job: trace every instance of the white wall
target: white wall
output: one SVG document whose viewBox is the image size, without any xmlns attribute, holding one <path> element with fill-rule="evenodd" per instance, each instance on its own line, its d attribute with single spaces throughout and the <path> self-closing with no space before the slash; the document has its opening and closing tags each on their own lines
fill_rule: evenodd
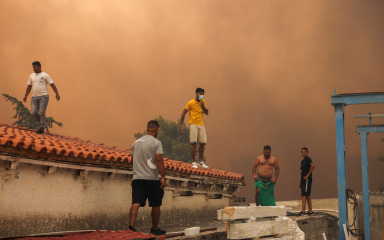
<svg viewBox="0 0 384 240">
<path fill-rule="evenodd" d="M 10 162 L 5 160 L 0 160 L 0 237 L 13 236 L 21 236 L 34 233 L 61 231 L 93 229 L 106 229 L 110 230 L 127 229 L 129 225 L 129 211 L 131 204 L 131 174 L 116 173 L 111 176 L 109 172 L 88 171 L 87 175 L 77 169 L 57 168 L 51 168 L 52 173 L 48 173 L 48 166 L 39 165 L 21 162 L 13 170 L 9 170 Z M 170 186 L 165 192 L 162 209 L 161 223 L 177 224 L 184 218 L 197 218 L 205 216 L 215 217 L 217 210 L 229 205 L 230 194 L 216 190 L 203 189 L 202 186 L 198 188 L 188 188 L 194 192 L 193 196 L 181 196 L 178 192 L 181 188 Z M 150 207 L 145 207 L 139 210 L 138 226 L 150 223 Z M 224 193 L 224 197 L 220 199 L 208 199 L 213 193 Z"/>
</svg>

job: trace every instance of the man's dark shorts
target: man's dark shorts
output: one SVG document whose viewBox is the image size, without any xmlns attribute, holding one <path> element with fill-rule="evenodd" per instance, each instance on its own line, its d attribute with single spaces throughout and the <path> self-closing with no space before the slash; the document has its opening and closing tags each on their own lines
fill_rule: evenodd
<svg viewBox="0 0 384 240">
<path fill-rule="evenodd" d="M 302 179 L 301 182 L 301 196 L 311 196 L 311 191 L 312 179 L 305 179 L 307 180 Z"/>
<path fill-rule="evenodd" d="M 146 205 L 146 201 L 148 198 L 149 206 L 151 207 L 155 207 L 163 205 L 162 204 L 162 200 L 164 195 L 164 191 L 161 187 L 160 189 L 161 184 L 159 180 L 147 180 L 137 179 L 132 181 L 132 203 L 140 203 L 140 206 L 143 207 Z"/>
</svg>

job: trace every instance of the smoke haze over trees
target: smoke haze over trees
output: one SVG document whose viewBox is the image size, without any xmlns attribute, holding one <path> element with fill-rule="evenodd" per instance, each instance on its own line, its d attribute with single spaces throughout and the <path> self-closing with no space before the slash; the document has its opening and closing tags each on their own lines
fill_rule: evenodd
<svg viewBox="0 0 384 240">
<path fill-rule="evenodd" d="M 180 120 L 177 122 L 171 120 L 167 120 L 160 116 L 155 119 L 160 124 L 160 130 L 157 137 L 162 143 L 164 155 L 162 156 L 175 160 L 182 161 L 190 163 L 191 161 L 190 146 L 189 135 L 189 131 L 184 122 L 184 133 L 181 133 L 180 124 Z M 135 140 L 147 134 L 145 130 L 144 132 L 138 132 L 134 134 Z"/>
</svg>

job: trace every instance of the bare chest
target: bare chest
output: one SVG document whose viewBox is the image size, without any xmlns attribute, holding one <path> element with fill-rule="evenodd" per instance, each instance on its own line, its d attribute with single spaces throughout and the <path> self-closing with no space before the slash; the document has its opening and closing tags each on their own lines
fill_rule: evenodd
<svg viewBox="0 0 384 240">
<path fill-rule="evenodd" d="M 260 161 L 260 165 L 264 166 L 268 166 L 272 167 L 274 165 L 274 161 L 273 160 L 269 160 L 263 159 Z"/>
</svg>

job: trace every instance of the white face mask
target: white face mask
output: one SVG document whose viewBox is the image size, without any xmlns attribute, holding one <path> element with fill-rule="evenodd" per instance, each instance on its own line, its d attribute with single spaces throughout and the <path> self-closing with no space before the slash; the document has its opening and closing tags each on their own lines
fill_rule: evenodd
<svg viewBox="0 0 384 240">
<path fill-rule="evenodd" d="M 199 95 L 199 100 L 203 100 L 204 99 L 204 95 Z"/>
</svg>

